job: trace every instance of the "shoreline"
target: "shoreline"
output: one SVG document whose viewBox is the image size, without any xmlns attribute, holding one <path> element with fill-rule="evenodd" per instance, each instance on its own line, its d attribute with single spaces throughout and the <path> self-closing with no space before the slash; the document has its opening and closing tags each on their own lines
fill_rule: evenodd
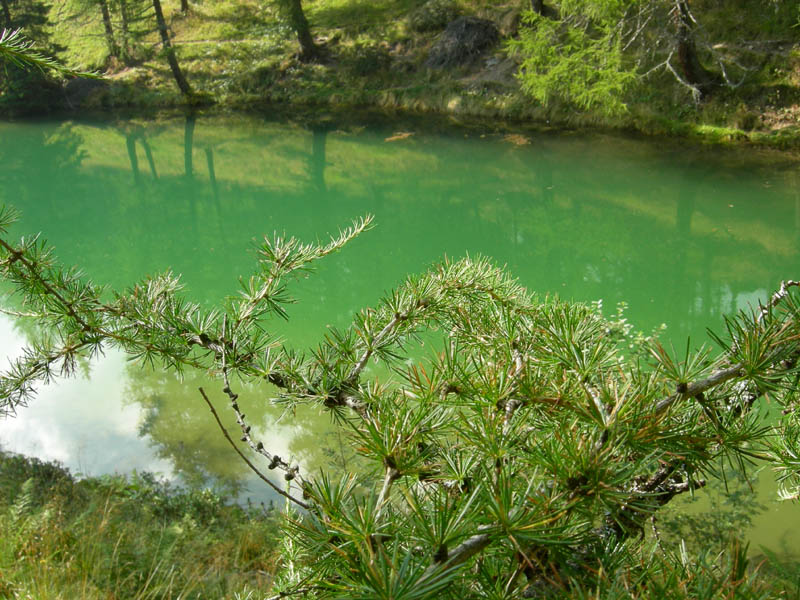
<svg viewBox="0 0 800 600">
<path fill-rule="evenodd" d="M 231 96 L 216 98 L 201 90 L 191 102 L 174 90 L 159 88 L 136 88 L 116 74 L 98 83 L 92 80 L 78 103 L 69 99 L 70 85 L 64 85 L 61 103 L 46 110 L 20 111 L 0 109 L 0 121 L 34 120 L 55 116 L 91 119 L 93 115 L 139 118 L 145 113 L 156 118 L 161 114 L 232 114 L 276 114 L 282 117 L 309 121 L 370 118 L 376 116 L 381 122 L 391 118 L 450 122 L 463 126 L 509 132 L 522 130 L 532 132 L 592 132 L 687 140 L 695 144 L 721 146 L 748 146 L 771 149 L 800 156 L 800 125 L 762 130 L 747 130 L 733 127 L 670 119 L 657 114 L 644 115 L 644 106 L 636 105 L 627 114 L 616 117 L 573 111 L 564 108 L 538 106 L 518 92 L 501 106 L 476 99 L 464 90 L 457 90 L 444 98 L 433 88 L 419 88 L 415 99 L 389 98 L 380 90 L 369 96 L 380 101 L 368 102 L 363 98 L 356 102 L 340 101 L 334 93 L 324 97 L 295 96 L 296 101 L 288 102 L 282 98 L 292 91 L 283 86 L 273 96 Z"/>
<path fill-rule="evenodd" d="M 305 4 L 318 53 L 316 61 L 304 62 L 298 55 L 298 42 L 276 8 L 247 0 L 232 3 L 222 0 L 214 4 L 193 3 L 182 13 L 177 3 L 165 4 L 166 22 L 175 56 L 193 92 L 188 98 L 180 92 L 164 58 L 163 41 L 148 18 L 129 31 L 129 47 L 123 60 L 110 55 L 98 13 L 81 23 L 65 21 L 52 22 L 47 35 L 64 49 L 57 58 L 78 70 L 104 72 L 104 80 L 72 80 L 58 85 L 50 82 L 17 97 L 16 118 L 51 112 L 82 116 L 95 112 L 118 114 L 167 111 L 278 112 L 284 114 L 363 114 L 373 112 L 403 118 L 407 116 L 491 123 L 491 127 L 545 131 L 596 131 L 684 139 L 701 144 L 767 147 L 800 154 L 800 39 L 791 28 L 776 29 L 771 21 L 744 27 L 727 13 L 709 8 L 705 17 L 722 49 L 745 56 L 749 76 L 734 87 L 719 87 L 705 100 L 696 103 L 674 77 L 664 72 L 643 76 L 620 98 L 628 110 L 612 116 L 599 107 L 581 111 L 555 95 L 544 105 L 525 93 L 518 77 L 521 59 L 510 46 L 520 35 L 525 3 L 511 2 L 493 4 L 431 0 L 414 10 L 394 3 L 376 2 L 371 13 L 363 14 L 341 0 L 319 0 Z M 430 66 L 429 59 L 445 27 L 458 14 L 480 18 L 496 27 L 497 39 L 480 51 L 466 52 L 447 66 Z M 8 117 L 11 97 L 0 98 L 0 118 Z"/>
<path fill-rule="evenodd" d="M 729 147 L 748 147 L 773 150 L 800 157 L 800 127 L 787 127 L 765 131 L 747 131 L 736 128 L 664 119 L 638 120 L 632 114 L 626 119 L 608 119 L 592 114 L 579 114 L 571 118 L 561 115 L 537 115 L 543 107 L 531 107 L 530 114 L 508 113 L 462 107 L 458 110 L 449 110 L 445 107 L 431 105 L 424 109 L 408 106 L 359 103 L 348 104 L 317 102 L 286 103 L 252 98 L 220 102 L 190 103 L 176 93 L 168 102 L 107 104 L 101 96 L 87 106 L 75 107 L 60 106 L 52 110 L 29 113 L 0 113 L 0 121 L 14 122 L 52 118 L 78 119 L 139 118 L 157 119 L 162 116 L 191 115 L 224 115 L 228 114 L 261 115 L 268 114 L 279 119 L 298 120 L 302 122 L 359 122 L 416 121 L 445 123 L 458 128 L 488 130 L 501 133 L 511 133 L 520 131 L 542 133 L 592 133 L 688 141 L 693 144 Z"/>
</svg>

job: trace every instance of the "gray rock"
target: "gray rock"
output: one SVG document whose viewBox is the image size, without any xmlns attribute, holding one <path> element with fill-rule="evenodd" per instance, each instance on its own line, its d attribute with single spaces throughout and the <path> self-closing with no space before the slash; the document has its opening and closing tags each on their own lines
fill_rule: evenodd
<svg viewBox="0 0 800 600">
<path fill-rule="evenodd" d="M 450 23 L 434 44 L 429 53 L 425 65 L 430 68 L 449 68 L 459 66 L 469 62 L 496 43 L 499 38 L 498 29 L 492 21 L 471 16 L 463 16 Z"/>
</svg>

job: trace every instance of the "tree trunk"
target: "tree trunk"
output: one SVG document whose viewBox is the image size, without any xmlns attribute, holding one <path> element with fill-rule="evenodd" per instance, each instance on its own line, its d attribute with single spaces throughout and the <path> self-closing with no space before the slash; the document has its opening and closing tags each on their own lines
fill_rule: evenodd
<svg viewBox="0 0 800 600">
<path fill-rule="evenodd" d="M 184 155 L 185 177 L 188 179 L 193 179 L 193 137 L 196 119 L 195 114 L 188 114 L 185 119 L 184 140 Z"/>
<path fill-rule="evenodd" d="M 181 10 L 184 14 L 188 13 L 189 9 L 189 7 L 188 0 L 181 0 Z"/>
<path fill-rule="evenodd" d="M 126 146 L 133 175 L 135 185 L 138 187 L 140 183 L 140 175 L 138 159 L 136 152 L 135 144 L 136 138 L 134 134 L 128 133 L 126 136 Z"/>
<path fill-rule="evenodd" d="M 8 0 L 0 0 L 0 4 L 2 5 L 2 10 L 5 24 L 5 28 L 10 29 L 12 28 L 12 24 L 10 11 L 9 7 Z"/>
<path fill-rule="evenodd" d="M 152 0 L 158 27 L 169 66 L 176 82 L 181 92 L 186 96 L 191 96 L 192 91 L 178 64 L 174 49 L 171 44 L 161 6 L 160 0 Z"/>
<path fill-rule="evenodd" d="M 110 56 L 115 57 L 119 57 L 119 48 L 114 38 L 112 25 L 107 0 L 99 0 L 99 3 L 101 10 L 106 39 Z"/>
<path fill-rule="evenodd" d="M 718 83 L 716 77 L 701 64 L 697 52 L 694 35 L 694 22 L 686 0 L 675 0 L 675 8 L 677 24 L 677 39 L 678 59 L 682 74 L 687 83 L 695 87 L 700 93 L 701 97 L 707 95 Z"/>
<path fill-rule="evenodd" d="M 127 0 L 119 0 L 119 5 L 121 20 L 123 61 L 127 62 L 131 59 L 130 41 L 128 9 Z"/>
<path fill-rule="evenodd" d="M 326 186 L 324 173 L 327 162 L 326 159 L 326 145 L 327 135 L 330 127 L 326 125 L 318 125 L 312 127 L 312 152 L 309 163 L 310 167 L 311 180 L 317 191 L 322 192 L 326 192 Z"/>
<path fill-rule="evenodd" d="M 214 200 L 218 215 L 222 213 L 219 209 L 219 194 L 217 182 L 215 174 L 215 170 L 213 153 L 213 149 L 207 146 L 204 150 L 206 157 L 207 167 Z"/>
<path fill-rule="evenodd" d="M 300 57 L 301 61 L 306 62 L 311 62 L 319 58 L 320 53 L 319 48 L 315 43 L 311 33 L 310 26 L 302 8 L 302 0 L 281 0 L 281 5 L 291 26 L 295 32 L 301 48 Z"/>
<path fill-rule="evenodd" d="M 543 0 L 531 0 L 531 10 L 535 13 L 542 16 L 544 15 L 544 5 Z"/>
<path fill-rule="evenodd" d="M 141 137 L 140 141 L 145 151 L 145 155 L 147 159 L 149 166 L 150 170 L 154 180 L 158 180 L 158 177 L 154 160 L 150 146 L 145 137 Z"/>
</svg>

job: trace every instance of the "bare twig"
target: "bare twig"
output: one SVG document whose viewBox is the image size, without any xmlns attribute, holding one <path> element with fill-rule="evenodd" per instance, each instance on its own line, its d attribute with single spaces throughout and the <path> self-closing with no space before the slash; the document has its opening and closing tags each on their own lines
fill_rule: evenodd
<svg viewBox="0 0 800 600">
<path fill-rule="evenodd" d="M 637 23 L 636 30 L 627 41 L 622 50 L 625 51 L 637 40 L 639 36 L 644 30 L 653 18 L 652 10 L 651 13 L 645 18 L 642 23 L 641 18 L 637 19 Z M 641 11 L 639 16 L 641 17 Z"/>
<path fill-rule="evenodd" d="M 303 479 L 299 475 L 299 467 L 295 466 L 293 467 L 277 454 L 273 454 L 266 450 L 262 442 L 254 440 L 251 434 L 251 426 L 247 424 L 244 413 L 240 409 L 238 403 L 238 395 L 232 391 L 230 384 L 225 352 L 223 351 L 221 355 L 222 365 L 222 372 L 224 384 L 223 391 L 229 398 L 231 403 L 231 407 L 235 413 L 237 422 L 242 432 L 241 441 L 245 442 L 250 448 L 254 452 L 261 455 L 270 461 L 268 468 L 271 470 L 278 468 L 284 472 L 284 477 L 287 482 L 291 481 L 296 478 L 302 483 Z M 226 329 L 226 317 L 223 317 L 223 340 Z"/>
<path fill-rule="evenodd" d="M 383 485 L 376 503 L 375 521 L 378 520 L 388 499 L 388 496 L 391 488 L 394 481 L 400 477 L 401 473 L 395 468 L 388 465 L 386 468 Z"/>
<path fill-rule="evenodd" d="M 667 63 L 672 59 L 672 53 L 670 53 L 666 59 L 652 67 L 641 75 L 642 78 L 646 78 L 651 74 L 663 68 L 667 68 Z"/>
<path fill-rule="evenodd" d="M 513 382 L 511 394 L 516 393 L 519 387 L 519 380 L 523 374 L 524 364 L 522 354 L 517 347 L 516 342 L 513 345 L 512 353 L 513 367 L 509 374 Z M 518 398 L 510 397 L 505 401 L 504 408 L 505 413 L 504 415 L 503 434 L 507 435 L 510 429 L 513 416 L 516 411 L 523 404 Z"/>
<path fill-rule="evenodd" d="M 16 317 L 22 317 L 29 318 L 27 317 L 37 318 L 41 318 L 46 315 L 43 313 L 35 313 L 16 311 L 11 310 L 0 307 L 0 313 Z"/>
<path fill-rule="evenodd" d="M 408 318 L 408 311 L 401 313 L 395 313 L 392 319 L 375 337 L 368 345 L 357 363 L 353 366 L 346 379 L 347 383 L 352 384 L 356 381 L 361 372 L 364 368 L 377 347 L 383 342 L 384 338 L 389 336 L 399 324 Z"/>
<path fill-rule="evenodd" d="M 668 408 L 678 400 L 685 398 L 695 397 L 711 388 L 733 379 L 742 375 L 743 363 L 737 363 L 732 366 L 715 371 L 707 378 L 687 384 L 683 390 L 667 397 L 658 402 L 655 409 L 655 413 L 659 414 Z"/>
<path fill-rule="evenodd" d="M 509 398 L 505 403 L 503 431 L 503 435 L 507 435 L 510 429 L 513 416 L 517 409 L 522 406 L 522 402 L 515 398 Z"/>
<path fill-rule="evenodd" d="M 786 280 L 781 282 L 779 289 L 772 295 L 766 305 L 761 305 L 760 309 L 760 313 L 758 318 L 759 322 L 768 315 L 770 310 L 776 307 L 782 300 L 788 296 L 789 288 L 794 287 L 800 287 L 800 281 L 790 280 Z"/>
<path fill-rule="evenodd" d="M 658 547 L 663 553 L 664 549 L 662 543 L 661 536 L 656 523 L 656 517 L 654 513 L 650 519 L 652 530 Z"/>
<path fill-rule="evenodd" d="M 201 386 L 199 389 L 201 395 L 209 407 L 216 421 L 224 436 L 239 456 L 257 476 L 265 482 L 275 491 L 282 496 L 293 502 L 304 509 L 309 510 L 310 506 L 304 502 L 294 497 L 285 491 L 281 489 L 276 485 L 267 477 L 242 453 L 233 441 L 221 421 L 213 405 Z"/>
<path fill-rule="evenodd" d="M 675 69 L 671 63 L 670 57 L 671 59 L 672 53 L 670 56 L 663 64 L 668 69 L 678 82 L 690 90 L 694 103 L 698 104 L 702 96 L 701 89 L 685 80 Z"/>
</svg>

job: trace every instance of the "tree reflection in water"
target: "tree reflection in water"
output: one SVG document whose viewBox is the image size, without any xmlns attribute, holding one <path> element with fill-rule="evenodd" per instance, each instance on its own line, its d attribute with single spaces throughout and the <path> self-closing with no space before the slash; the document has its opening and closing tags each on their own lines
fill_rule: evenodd
<svg viewBox="0 0 800 600">
<path fill-rule="evenodd" d="M 218 413 L 232 437 L 236 439 L 237 427 L 233 413 L 227 410 L 220 389 L 220 382 L 200 373 L 185 373 L 182 378 L 172 373 L 129 363 L 125 371 L 124 405 L 141 407 L 138 435 L 145 439 L 158 458 L 169 463 L 174 473 L 190 486 L 218 486 L 235 495 L 263 499 L 273 496 L 238 458 L 221 433 L 198 392 L 199 386 L 208 391 L 213 402 L 218 403 Z M 268 399 L 276 390 L 268 384 L 259 387 L 247 386 L 242 388 L 239 401 L 258 437 L 283 457 L 300 463 L 305 472 L 313 472 L 322 467 L 340 466 L 352 458 L 338 437 L 341 433 L 329 427 L 329 416 L 310 410 L 282 416 L 282 410 Z M 280 483 L 280 476 L 275 476 L 275 482 Z"/>
</svg>

